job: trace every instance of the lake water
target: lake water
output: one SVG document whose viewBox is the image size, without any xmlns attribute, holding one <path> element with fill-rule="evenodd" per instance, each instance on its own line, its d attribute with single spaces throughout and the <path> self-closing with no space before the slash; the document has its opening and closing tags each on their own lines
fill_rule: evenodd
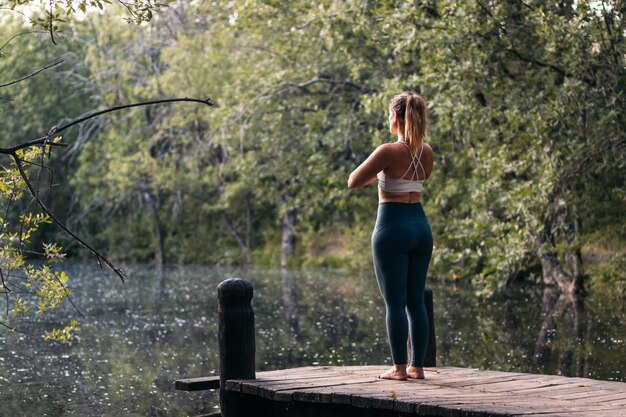
<svg viewBox="0 0 626 417">
<path fill-rule="evenodd" d="M 179 392 L 174 390 L 174 379 L 214 375 L 218 370 L 216 286 L 225 278 L 236 276 L 250 280 L 254 287 L 253 307 L 256 323 L 257 371 L 312 365 L 358 365 L 390 363 L 384 323 L 384 306 L 372 273 L 359 274 L 334 271 L 313 270 L 281 272 L 277 270 L 229 270 L 207 267 L 185 267 L 166 269 L 162 275 L 144 266 L 126 267 L 129 279 L 125 285 L 115 276 L 84 265 L 65 265 L 73 280 L 75 303 L 86 317 L 80 319 L 79 339 L 69 345 L 47 342 L 38 337 L 0 331 L 0 416 L 191 416 L 213 412 L 219 402 L 215 392 Z M 568 300 L 540 290 L 516 290 L 490 300 L 478 299 L 470 288 L 446 282 L 429 282 L 434 291 L 438 365 L 577 376 L 626 382 L 626 308 L 623 294 L 594 292 L 582 300 Z M 41 323 L 23 322 L 21 328 L 40 335 L 43 328 L 66 323 L 78 314 L 68 307 Z"/>
</svg>

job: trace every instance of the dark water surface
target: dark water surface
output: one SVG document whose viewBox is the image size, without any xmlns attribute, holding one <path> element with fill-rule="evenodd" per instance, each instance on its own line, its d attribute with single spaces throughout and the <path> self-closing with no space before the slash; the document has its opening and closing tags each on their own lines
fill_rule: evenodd
<svg viewBox="0 0 626 417">
<path fill-rule="evenodd" d="M 206 267 L 183 267 L 167 270 L 161 275 L 145 267 L 127 267 L 129 280 L 125 286 L 116 277 L 87 266 L 66 265 L 75 286 L 75 302 L 86 317 L 80 320 L 79 339 L 68 345 L 46 342 L 39 338 L 0 330 L 0 416 L 192 416 L 213 411 L 219 400 L 214 392 L 178 392 L 174 390 L 174 379 L 217 374 L 217 322 L 216 287 L 224 278 L 237 276 L 251 280 L 255 290 L 253 304 L 256 320 L 257 370 L 266 370 L 309 365 L 357 365 L 390 363 L 384 324 L 384 307 L 372 274 L 358 275 L 334 271 L 291 271 L 285 275 L 276 270 L 224 270 Z M 538 290 L 513 291 L 491 300 L 478 299 L 470 288 L 444 283 L 429 282 L 434 292 L 438 358 L 439 365 L 588 377 L 626 382 L 626 308 L 623 294 L 594 292 L 582 300 L 571 300 Z M 22 329 L 41 333 L 42 326 L 61 325 L 78 316 L 69 307 L 44 323 L 22 323 Z"/>
</svg>

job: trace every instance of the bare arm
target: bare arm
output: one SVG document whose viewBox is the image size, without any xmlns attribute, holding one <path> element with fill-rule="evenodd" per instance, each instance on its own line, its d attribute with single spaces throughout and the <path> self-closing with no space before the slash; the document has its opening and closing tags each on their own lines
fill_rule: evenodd
<svg viewBox="0 0 626 417">
<path fill-rule="evenodd" d="M 348 182 L 348 188 L 352 189 L 361 188 L 369 184 L 375 180 L 377 173 L 386 168 L 389 164 L 389 153 L 388 144 L 383 144 L 376 149 L 364 162 L 351 173 Z"/>
</svg>

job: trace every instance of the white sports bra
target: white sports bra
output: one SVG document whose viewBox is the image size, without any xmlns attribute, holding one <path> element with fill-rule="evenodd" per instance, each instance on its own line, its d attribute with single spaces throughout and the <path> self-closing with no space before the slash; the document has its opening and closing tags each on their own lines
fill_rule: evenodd
<svg viewBox="0 0 626 417">
<path fill-rule="evenodd" d="M 419 154 L 414 154 L 406 141 L 400 141 L 407 146 L 411 155 L 411 162 L 408 168 L 400 178 L 392 178 L 385 175 L 384 171 L 380 171 L 377 175 L 379 189 L 389 192 L 422 192 L 423 185 L 426 180 L 419 180 L 417 173 L 418 166 L 426 177 L 426 173 L 424 168 L 420 161 L 423 150 L 423 145 L 421 146 Z M 404 179 L 404 176 L 408 173 L 411 168 L 414 168 L 414 172 L 410 179 Z"/>
</svg>

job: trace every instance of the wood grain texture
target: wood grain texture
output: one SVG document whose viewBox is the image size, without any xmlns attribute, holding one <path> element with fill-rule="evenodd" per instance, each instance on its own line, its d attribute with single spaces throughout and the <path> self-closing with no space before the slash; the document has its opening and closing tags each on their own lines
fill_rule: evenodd
<svg viewBox="0 0 626 417">
<path fill-rule="evenodd" d="M 575 417 L 626 417 L 626 383 L 557 376 L 515 373 L 451 367 L 426 369 L 426 379 L 402 381 L 378 380 L 376 376 L 389 368 L 382 366 L 366 366 L 328 367 L 320 366 L 257 373 L 257 380 L 228 380 L 226 389 L 276 402 L 295 405 L 301 410 L 308 405 L 312 408 L 322 404 L 326 407 L 334 405 L 343 407 L 350 406 L 356 410 L 354 414 L 380 411 L 381 415 L 387 414 L 453 417 L 478 416 L 482 417 L 519 416 L 556 417 L 568 415 Z"/>
</svg>

